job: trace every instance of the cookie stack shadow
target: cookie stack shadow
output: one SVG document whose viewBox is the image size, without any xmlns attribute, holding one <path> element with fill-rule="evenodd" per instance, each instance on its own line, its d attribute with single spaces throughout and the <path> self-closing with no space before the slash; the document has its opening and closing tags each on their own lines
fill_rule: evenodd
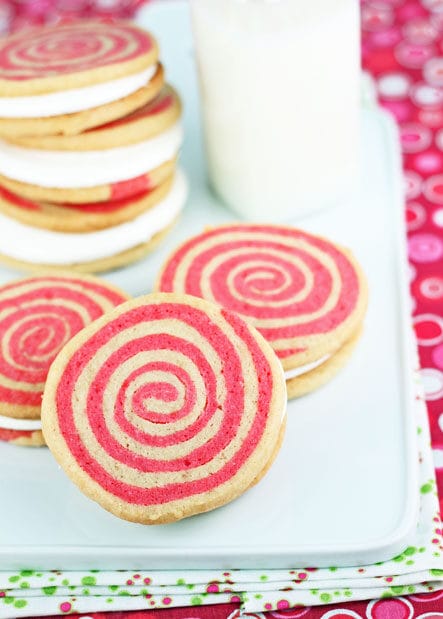
<svg viewBox="0 0 443 619">
<path fill-rule="evenodd" d="M 7 37 L 0 46 L 0 261 L 20 270 L 31 270 L 68 268 L 86 272 L 98 272 L 122 266 L 142 257 L 156 246 L 177 220 L 186 199 L 187 189 L 185 177 L 177 167 L 177 158 L 182 141 L 181 104 L 178 94 L 165 81 L 165 71 L 160 62 L 157 44 L 150 34 L 127 23 L 107 23 L 96 21 L 85 21 L 35 29 Z"/>
</svg>

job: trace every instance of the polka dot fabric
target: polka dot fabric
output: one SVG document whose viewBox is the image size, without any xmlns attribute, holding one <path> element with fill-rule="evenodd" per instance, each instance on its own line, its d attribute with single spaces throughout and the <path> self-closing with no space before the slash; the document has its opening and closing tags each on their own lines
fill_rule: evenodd
<svg viewBox="0 0 443 619">
<path fill-rule="evenodd" d="M 374 600 L 370 602 L 359 602 L 343 605 L 334 605 L 312 608 L 298 608 L 274 611 L 266 613 L 240 613 L 235 604 L 212 605 L 190 608 L 178 608 L 167 610 L 133 611 L 122 613 L 105 612 L 82 614 L 69 614 L 70 617 L 80 619 L 406 619 L 443 619 L 443 610 L 436 610 L 442 608 L 443 592 L 433 595 L 420 595 L 390 599 Z M 63 614 L 69 613 L 71 608 L 65 607 Z"/>
<path fill-rule="evenodd" d="M 398 121 L 402 137 L 411 281 L 416 331 L 418 339 L 436 462 L 439 491 L 443 495 L 443 187 L 443 0 L 362 0 L 362 46 L 363 66 L 375 77 L 380 102 Z M 443 619 L 443 592 L 308 608 L 302 608 L 242 615 L 257 619 Z M 82 15 L 129 17 L 144 1 L 142 0 L 0 0 L 0 32 L 14 31 L 26 25 L 53 22 L 60 18 Z M 238 619 L 240 614 L 236 603 L 219 605 L 149 611 L 88 613 L 74 616 L 97 619 Z M 60 609 L 60 614 L 73 614 L 70 605 Z"/>
<path fill-rule="evenodd" d="M 395 0 L 376 2 L 365 0 L 362 4 L 362 45 L 363 65 L 375 79 L 380 103 L 398 122 L 402 147 L 405 178 L 406 217 L 408 233 L 408 246 L 415 329 L 417 337 L 434 450 L 439 494 L 443 497 L 443 186 L 443 2 L 439 0 Z"/>
</svg>

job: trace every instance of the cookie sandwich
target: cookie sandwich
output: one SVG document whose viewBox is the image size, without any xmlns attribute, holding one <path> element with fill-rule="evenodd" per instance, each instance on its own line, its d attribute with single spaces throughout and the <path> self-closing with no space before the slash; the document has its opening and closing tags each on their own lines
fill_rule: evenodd
<svg viewBox="0 0 443 619">
<path fill-rule="evenodd" d="M 51 26 L 36 27 L 15 33 L 2 39 L 0 43 L 0 132 L 1 136 L 77 134 L 87 129 L 124 116 L 140 107 L 156 96 L 164 82 L 163 69 L 159 62 L 159 53 L 156 41 L 149 33 L 126 22 L 108 22 L 96 20 L 84 20 Z"/>
<path fill-rule="evenodd" d="M 185 242 L 170 255 L 161 269 L 156 285 L 157 291 L 191 294 L 215 303 L 228 310 L 235 312 L 259 330 L 275 351 L 284 369 L 289 397 L 300 396 L 324 384 L 342 367 L 350 356 L 360 336 L 367 305 L 367 289 L 365 277 L 357 261 L 349 251 L 325 239 L 292 227 L 248 224 L 233 224 L 210 228 Z"/>
<path fill-rule="evenodd" d="M 269 345 L 257 331 L 236 315 L 202 299 L 180 294 L 152 294 L 127 302 L 87 327 L 66 345 L 51 366 L 42 403 L 43 434 L 56 460 L 82 492 L 118 517 L 138 523 L 155 524 L 171 522 L 221 506 L 239 496 L 260 480 L 269 467 L 280 446 L 285 425 L 286 389 L 281 365 Z"/>
</svg>

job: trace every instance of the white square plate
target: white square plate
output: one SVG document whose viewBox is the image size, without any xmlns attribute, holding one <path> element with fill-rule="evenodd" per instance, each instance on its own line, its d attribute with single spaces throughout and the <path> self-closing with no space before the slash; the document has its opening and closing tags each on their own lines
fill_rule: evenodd
<svg viewBox="0 0 443 619">
<path fill-rule="evenodd" d="M 404 549 L 416 526 L 418 501 L 414 418 L 412 409 L 411 360 L 408 344 L 409 309 L 404 242 L 401 175 L 396 134 L 392 122 L 374 107 L 362 112 L 362 172 L 358 192 L 348 203 L 302 221 L 303 226 L 350 247 L 361 262 L 369 279 L 370 301 L 364 336 L 348 366 L 330 383 L 315 393 L 289 404 L 287 433 L 282 450 L 270 472 L 258 486 L 223 508 L 173 524 L 151 527 L 122 522 L 83 496 L 64 475 L 46 449 L 27 449 L 0 444 L 0 568 L 123 569 L 278 567 L 362 564 L 387 559 Z M 161 261 L 174 246 L 206 225 L 235 219 L 210 195 L 206 187 L 199 124 L 197 90 L 186 4 L 163 1 L 144 10 L 139 20 L 158 36 L 168 77 L 184 96 L 186 137 L 182 160 L 191 184 L 191 193 L 184 217 L 159 251 L 135 265 L 110 274 L 106 278 L 135 295 L 150 291 Z M 18 276 L 11 271 L 0 270 L 0 283 Z"/>
</svg>

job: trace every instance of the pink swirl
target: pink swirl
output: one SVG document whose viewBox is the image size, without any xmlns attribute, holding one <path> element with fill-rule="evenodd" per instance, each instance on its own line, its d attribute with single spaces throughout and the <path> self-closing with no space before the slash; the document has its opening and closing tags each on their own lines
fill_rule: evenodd
<svg viewBox="0 0 443 619">
<path fill-rule="evenodd" d="M 256 225 L 234 225 L 214 228 L 189 240 L 171 255 L 164 266 L 157 284 L 158 290 L 165 292 L 182 292 L 213 301 L 225 308 L 234 311 L 252 323 L 273 346 L 281 359 L 305 349 L 306 337 L 326 334 L 340 327 L 351 318 L 361 300 L 361 283 L 355 265 L 345 251 L 325 240 L 294 228 Z"/>
<path fill-rule="evenodd" d="M 108 495 L 140 508 L 170 503 L 212 491 L 227 483 L 251 458 L 272 423 L 279 431 L 284 403 L 284 382 L 280 370 L 271 363 L 253 331 L 238 316 L 213 308 L 213 316 L 191 302 L 149 302 L 147 298 L 124 306 L 97 329 L 90 328 L 90 333 L 63 363 L 56 390 L 44 407 L 44 421 L 50 413 L 75 464 L 95 487 L 100 486 Z M 277 382 L 283 394 L 276 413 L 275 390 Z"/>
<path fill-rule="evenodd" d="M 78 332 L 105 312 L 126 299 L 124 295 L 91 279 L 61 277 L 54 276 L 24 279 L 2 287 L 0 293 L 0 402 L 15 405 L 25 405 L 39 408 L 44 384 L 50 365 L 63 346 Z"/>
<path fill-rule="evenodd" d="M 19 81 L 49 77 L 93 69 L 119 63 L 127 62 L 149 52 L 153 47 L 153 42 L 149 34 L 130 25 L 123 23 L 78 22 L 58 26 L 37 28 L 10 36 L 0 45 L 0 79 Z"/>
</svg>

